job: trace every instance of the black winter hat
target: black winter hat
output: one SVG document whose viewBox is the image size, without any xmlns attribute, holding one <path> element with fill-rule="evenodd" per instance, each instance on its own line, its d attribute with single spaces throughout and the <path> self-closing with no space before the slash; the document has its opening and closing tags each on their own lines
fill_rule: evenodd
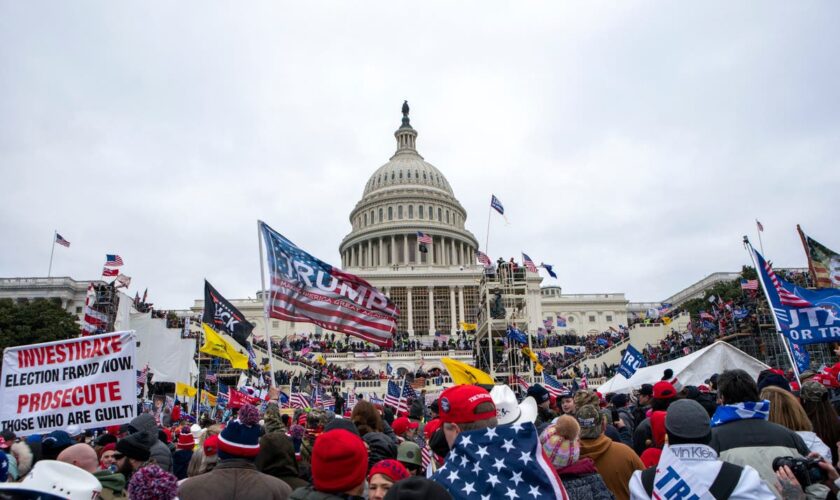
<svg viewBox="0 0 840 500">
<path fill-rule="evenodd" d="M 417 476 L 413 476 L 397 482 L 392 485 L 385 496 L 385 500 L 449 500 L 453 498 L 449 492 L 441 485 L 429 479 Z"/>
<path fill-rule="evenodd" d="M 528 388 L 527 392 L 527 396 L 533 397 L 536 400 L 537 404 L 543 403 L 550 400 L 550 396 L 549 392 L 541 385 L 539 384 L 533 384 Z"/>
<path fill-rule="evenodd" d="M 126 456 L 131 459 L 142 461 L 147 461 L 151 457 L 150 448 L 143 443 L 150 441 L 147 434 L 149 433 L 143 432 L 131 434 L 118 441 L 116 445 L 116 451 Z"/>
</svg>

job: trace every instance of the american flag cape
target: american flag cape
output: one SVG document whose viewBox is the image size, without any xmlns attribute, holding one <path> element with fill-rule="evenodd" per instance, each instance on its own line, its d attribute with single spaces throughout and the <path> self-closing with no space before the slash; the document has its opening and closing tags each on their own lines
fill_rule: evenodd
<svg viewBox="0 0 840 500">
<path fill-rule="evenodd" d="M 295 322 L 310 322 L 329 330 L 354 336 L 383 347 L 390 347 L 393 343 L 399 310 L 392 301 L 362 278 L 342 271 L 310 255 L 264 223 L 260 222 L 259 226 L 266 245 L 270 284 L 270 300 L 265 303 L 268 314 L 272 318 Z"/>
<path fill-rule="evenodd" d="M 536 427 L 531 422 L 470 431 L 459 434 L 443 466 L 430 478 L 445 487 L 455 499 L 474 500 L 503 498 L 516 499 L 568 499 L 567 494 L 554 468 L 546 459 L 539 441 Z"/>
</svg>

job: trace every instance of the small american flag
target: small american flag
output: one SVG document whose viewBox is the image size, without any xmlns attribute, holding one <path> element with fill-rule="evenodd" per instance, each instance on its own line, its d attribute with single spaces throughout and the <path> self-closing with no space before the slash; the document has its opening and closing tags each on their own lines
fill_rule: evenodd
<svg viewBox="0 0 840 500">
<path fill-rule="evenodd" d="M 480 251 L 477 250 L 475 253 L 477 259 L 479 263 L 480 263 L 486 267 L 492 267 L 492 262 L 488 256 L 484 253 Z"/>
<path fill-rule="evenodd" d="M 403 396 L 405 398 L 411 398 L 415 399 L 419 398 L 413 386 L 406 380 L 404 383 Z"/>
<path fill-rule="evenodd" d="M 558 397 L 565 393 L 568 393 L 569 391 L 565 386 L 560 383 L 557 379 L 546 373 L 543 373 L 543 381 L 544 381 L 546 390 L 553 396 Z"/>
<path fill-rule="evenodd" d="M 124 263 L 122 259 L 119 255 L 106 254 L 106 259 L 105 266 L 114 267 L 118 267 L 123 265 Z"/>
<path fill-rule="evenodd" d="M 205 380 L 210 383 L 216 383 L 217 381 L 217 376 L 216 374 L 211 372 L 207 372 L 205 376 Z"/>
<path fill-rule="evenodd" d="M 65 247 L 70 247 L 70 242 L 61 236 L 60 234 L 56 233 L 55 236 L 55 243 L 57 243 Z"/>
<path fill-rule="evenodd" d="M 523 252 L 522 254 L 524 265 L 528 271 L 534 273 L 538 273 L 538 270 L 534 263 L 528 255 Z"/>
<path fill-rule="evenodd" d="M 754 280 L 756 279 L 751 280 L 741 279 L 740 281 L 740 285 L 743 290 L 757 290 L 758 288 L 758 280 Z"/>
<path fill-rule="evenodd" d="M 142 370 L 137 370 L 137 384 L 140 385 L 145 385 L 147 381 L 147 374 L 149 367 L 147 366 Z"/>
<path fill-rule="evenodd" d="M 516 383 L 523 389 L 527 391 L 529 389 L 530 385 L 522 376 L 517 376 L 516 379 Z"/>
<path fill-rule="evenodd" d="M 433 240 L 431 236 L 422 232 L 418 231 L 417 234 L 417 239 L 418 243 L 431 245 L 433 242 Z"/>
<path fill-rule="evenodd" d="M 292 408 L 298 408 L 303 409 L 311 407 L 311 404 L 306 394 L 299 392 L 293 392 L 290 397 L 290 404 Z"/>
<path fill-rule="evenodd" d="M 584 374 L 581 378 L 581 379 L 580 387 L 583 389 L 588 389 L 588 380 L 586 374 Z"/>
<path fill-rule="evenodd" d="M 398 412 L 408 412 L 408 406 L 405 398 L 401 391 L 399 386 L 390 379 L 388 383 L 387 393 L 384 399 L 385 404 L 394 408 Z"/>
<path fill-rule="evenodd" d="M 432 462 L 432 453 L 427 444 L 421 448 L 421 453 L 422 467 L 427 470 Z"/>
</svg>

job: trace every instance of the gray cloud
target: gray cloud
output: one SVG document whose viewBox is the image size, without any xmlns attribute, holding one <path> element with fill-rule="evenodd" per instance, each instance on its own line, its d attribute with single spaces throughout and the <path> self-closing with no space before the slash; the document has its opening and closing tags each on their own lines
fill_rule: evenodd
<svg viewBox="0 0 840 500">
<path fill-rule="evenodd" d="M 347 218 L 368 176 L 391 156 L 402 98 L 409 99 L 421 154 L 445 173 L 469 214 L 467 225 L 483 243 L 490 192 L 503 199 L 512 225 L 493 220 L 489 253 L 517 257 L 522 249 L 537 261 L 553 263 L 567 292 L 625 291 L 631 300 L 659 300 L 713 271 L 736 270 L 748 260 L 740 245 L 741 234 L 754 235 L 754 217 L 764 222 L 767 255 L 781 266 L 803 266 L 806 261 L 794 229 L 796 222 L 827 245 L 840 248 L 835 197 L 840 187 L 837 41 L 835 4 L 717 3 L 690 6 L 665 3 L 582 4 L 438 3 L 349 3 L 217 5 L 157 2 L 136 4 L 0 2 L 0 126 L 0 276 L 44 275 L 52 230 L 57 229 L 74 244 L 57 250 L 54 273 L 82 278 L 96 277 L 104 252 L 120 252 L 137 289 L 149 286 L 151 298 L 162 307 L 185 307 L 200 296 L 204 276 L 230 297 L 252 296 L 259 286 L 256 221 L 259 217 L 320 258 L 337 264 L 339 240 L 350 230 Z"/>
</svg>

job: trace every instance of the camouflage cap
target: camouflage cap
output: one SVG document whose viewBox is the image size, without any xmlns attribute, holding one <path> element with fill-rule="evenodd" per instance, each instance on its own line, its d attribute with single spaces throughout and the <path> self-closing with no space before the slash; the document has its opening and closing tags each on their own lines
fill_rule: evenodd
<svg viewBox="0 0 840 500">
<path fill-rule="evenodd" d="M 591 404 L 587 404 L 577 410 L 576 418 L 581 429 L 580 439 L 594 439 L 599 437 L 603 433 L 602 414 L 600 410 L 597 406 Z"/>
<path fill-rule="evenodd" d="M 826 387 L 818 382 L 814 381 L 805 381 L 800 390 L 800 397 L 803 401 L 818 402 L 825 398 L 828 391 Z"/>
</svg>

